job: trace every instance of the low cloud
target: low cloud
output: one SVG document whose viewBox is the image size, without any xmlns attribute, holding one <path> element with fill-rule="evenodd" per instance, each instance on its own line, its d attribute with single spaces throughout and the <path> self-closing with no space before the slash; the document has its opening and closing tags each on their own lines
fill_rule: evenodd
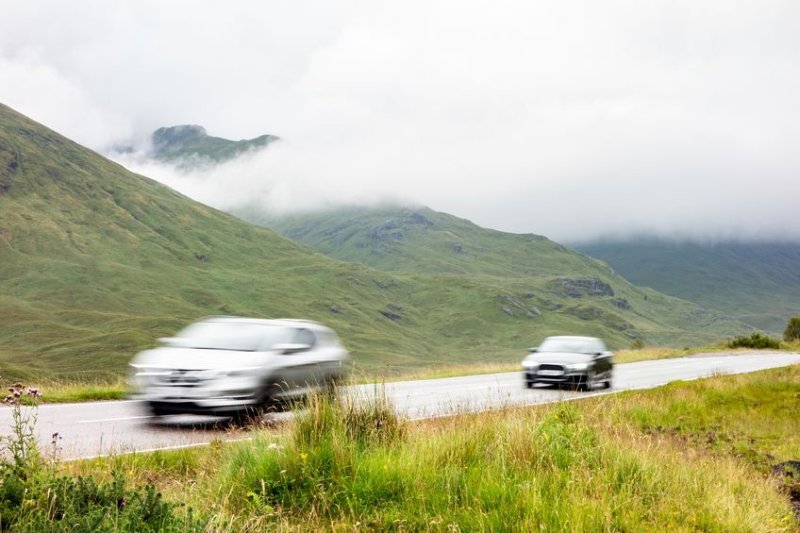
<svg viewBox="0 0 800 533">
<path fill-rule="evenodd" d="M 800 157 L 794 147 L 800 115 L 795 99 L 800 89 L 800 39 L 791 22 L 800 16 L 800 5 L 779 0 L 731 6 L 730 2 L 679 3 L 518 2 L 481 3 L 440 1 L 395 3 L 319 2 L 314 9 L 285 2 L 266 5 L 141 2 L 123 9 L 100 0 L 71 6 L 7 6 L 19 24 L 0 37 L 0 100 L 99 150 L 174 123 L 202 123 L 210 134 L 239 140 L 267 133 L 281 136 L 282 142 L 214 168 L 187 172 L 133 155 L 117 156 L 126 165 L 213 206 L 229 210 L 246 201 L 280 213 L 346 204 L 390 201 L 423 204 L 497 229 L 544 234 L 557 240 L 581 240 L 599 236 L 645 233 L 696 238 L 800 238 L 800 223 L 795 213 Z M 80 20 L 90 14 L 91 32 Z"/>
</svg>

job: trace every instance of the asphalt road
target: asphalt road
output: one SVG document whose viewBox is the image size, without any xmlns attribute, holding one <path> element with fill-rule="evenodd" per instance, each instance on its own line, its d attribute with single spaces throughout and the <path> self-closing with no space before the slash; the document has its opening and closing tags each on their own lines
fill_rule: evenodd
<svg viewBox="0 0 800 533">
<path fill-rule="evenodd" d="M 800 353 L 769 353 L 727 355 L 716 354 L 615 365 L 614 389 L 585 393 L 542 387 L 524 389 L 521 372 L 505 373 L 438 379 L 387 383 L 381 386 L 365 385 L 348 387 L 346 391 L 351 397 L 366 400 L 377 397 L 386 397 L 402 415 L 414 419 L 443 416 L 461 412 L 546 403 L 625 390 L 652 388 L 675 380 L 691 380 L 722 374 L 744 373 L 800 363 Z M 172 449 L 205 444 L 214 439 L 243 439 L 248 437 L 247 431 L 235 429 L 212 417 L 172 416 L 156 420 L 146 415 L 138 401 L 114 401 L 73 404 L 43 404 L 35 410 L 37 438 L 44 453 L 50 453 L 55 442 L 59 459 L 69 459 L 161 449 Z M 12 424 L 11 407 L 4 406 L 0 411 L 0 435 L 10 435 Z M 291 416 L 287 413 L 275 415 L 278 420 Z M 27 409 L 22 415 L 31 415 Z"/>
</svg>

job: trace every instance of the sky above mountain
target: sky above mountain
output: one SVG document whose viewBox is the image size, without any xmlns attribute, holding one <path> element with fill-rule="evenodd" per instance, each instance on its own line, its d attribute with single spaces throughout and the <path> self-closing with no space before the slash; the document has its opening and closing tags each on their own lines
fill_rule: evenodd
<svg viewBox="0 0 800 533">
<path fill-rule="evenodd" d="M 268 133 L 282 137 L 282 142 L 215 168 L 188 172 L 128 154 L 124 164 L 216 207 L 230 208 L 246 200 L 278 213 L 348 203 L 395 201 L 425 204 L 497 229 L 544 234 L 557 240 L 583 240 L 597 236 L 649 233 L 704 238 L 800 238 L 796 201 L 800 188 L 800 154 L 795 147 L 800 127 L 800 3 L 789 1 L 517 1 L 477 2 L 431 0 L 399 2 L 322 1 L 220 2 L 198 1 L 76 2 L 0 0 L 0 101 L 82 143 L 106 153 L 116 144 L 145 139 L 160 126 L 201 123 L 211 135 L 240 140 Z"/>
</svg>

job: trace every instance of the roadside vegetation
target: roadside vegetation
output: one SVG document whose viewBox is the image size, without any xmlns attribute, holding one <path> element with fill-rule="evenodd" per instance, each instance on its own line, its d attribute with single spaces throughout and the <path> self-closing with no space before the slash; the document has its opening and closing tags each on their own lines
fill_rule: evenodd
<svg viewBox="0 0 800 533">
<path fill-rule="evenodd" d="M 793 317 L 789 319 L 783 334 L 783 337 L 786 342 L 800 342 L 800 317 Z"/>
<path fill-rule="evenodd" d="M 201 530 L 204 522 L 194 518 L 191 509 L 183 509 L 181 504 L 166 501 L 151 482 L 132 487 L 124 472 L 113 470 L 100 477 L 63 475 L 64 466 L 57 461 L 58 434 L 54 434 L 49 449 L 43 449 L 35 439 L 36 409 L 35 405 L 40 395 L 39 390 L 16 383 L 10 387 L 3 403 L 11 405 L 13 423 L 11 433 L 0 437 L 0 529 L 16 531 L 186 531 Z"/>
<path fill-rule="evenodd" d="M 110 400 L 119 400 L 127 398 L 131 392 L 127 381 L 121 378 L 107 381 L 89 381 L 85 382 L 75 381 L 45 381 L 37 385 L 40 390 L 45 391 L 39 400 L 44 403 L 57 403 L 80 402 Z"/>
<path fill-rule="evenodd" d="M 294 423 L 256 430 L 252 441 L 231 443 L 215 442 L 203 448 L 122 456 L 56 465 L 60 475 L 110 484 L 121 472 L 130 487 L 153 487 L 169 505 L 177 524 L 231 530 L 500 530 L 629 530 L 796 531 L 800 524 L 791 503 L 800 493 L 800 473 L 794 473 L 791 461 L 800 460 L 800 410 L 796 409 L 800 386 L 800 367 L 789 367 L 761 372 L 676 383 L 653 390 L 630 392 L 553 405 L 513 409 L 412 423 L 396 418 L 388 405 L 375 404 L 357 409 L 352 403 L 313 398 Z"/>
<path fill-rule="evenodd" d="M 728 341 L 727 346 L 731 348 L 772 349 L 781 349 L 781 342 L 777 339 L 761 333 L 755 332 L 748 336 L 739 336 Z"/>
</svg>

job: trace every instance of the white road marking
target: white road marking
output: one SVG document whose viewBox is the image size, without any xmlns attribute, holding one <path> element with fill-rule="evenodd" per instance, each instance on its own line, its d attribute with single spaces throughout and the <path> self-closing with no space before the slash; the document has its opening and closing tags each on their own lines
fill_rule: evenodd
<svg viewBox="0 0 800 533">
<path fill-rule="evenodd" d="M 155 417 L 151 415 L 146 415 L 142 416 L 124 417 L 103 419 L 87 420 L 79 420 L 75 422 L 79 424 L 94 423 L 98 423 L 120 421 L 132 420 L 153 418 Z"/>
</svg>

